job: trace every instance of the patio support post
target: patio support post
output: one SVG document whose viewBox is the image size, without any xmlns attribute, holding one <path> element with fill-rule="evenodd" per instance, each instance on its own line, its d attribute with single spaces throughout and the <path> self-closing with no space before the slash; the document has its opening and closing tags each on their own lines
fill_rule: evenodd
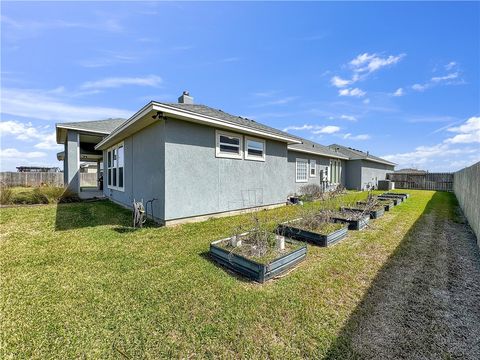
<svg viewBox="0 0 480 360">
<path fill-rule="evenodd" d="M 80 162 L 80 137 L 79 133 L 74 131 L 68 130 L 65 148 L 65 164 L 66 162 L 65 174 L 67 185 L 68 189 L 76 193 L 80 192 L 79 174 Z"/>
</svg>

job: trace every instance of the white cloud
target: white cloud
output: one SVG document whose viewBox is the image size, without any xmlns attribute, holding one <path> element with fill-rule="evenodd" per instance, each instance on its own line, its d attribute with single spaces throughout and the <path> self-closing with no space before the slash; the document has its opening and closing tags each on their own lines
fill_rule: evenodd
<svg viewBox="0 0 480 360">
<path fill-rule="evenodd" d="M 29 140 L 33 138 L 37 138 L 41 137 L 36 128 L 32 126 L 30 122 L 26 123 L 22 123 L 17 121 L 13 121 L 9 120 L 10 121 L 4 121 L 0 122 L 0 136 L 10 135 L 14 135 L 16 139 L 21 140 Z"/>
<path fill-rule="evenodd" d="M 25 151 L 19 150 L 15 148 L 6 148 L 4 149 L 0 149 L 0 171 L 15 171 L 16 166 L 58 166 L 56 161 L 47 157 L 47 153 L 38 151 Z"/>
<path fill-rule="evenodd" d="M 354 72 L 359 73 L 369 73 L 374 72 L 382 68 L 398 63 L 406 54 L 400 54 L 396 56 L 391 55 L 387 57 L 382 57 L 379 55 L 374 53 L 374 54 L 365 53 L 357 56 L 357 57 L 350 61 L 350 65 Z"/>
<path fill-rule="evenodd" d="M 343 135 L 344 140 L 345 139 L 356 140 L 368 140 L 372 137 L 370 135 L 366 134 L 352 135 L 351 133 L 347 133 Z"/>
<path fill-rule="evenodd" d="M 331 134 L 339 131 L 341 127 L 330 125 L 323 126 L 319 125 L 303 124 L 305 125 L 297 126 L 295 125 L 284 128 L 283 131 L 287 132 L 292 130 L 299 131 L 310 131 L 314 134 Z"/>
<path fill-rule="evenodd" d="M 351 121 L 357 121 L 357 118 L 355 116 L 349 115 L 342 115 L 341 114 L 340 119 Z"/>
<path fill-rule="evenodd" d="M 449 71 L 457 67 L 457 63 L 453 61 L 451 62 L 450 62 L 443 67 L 448 71 Z"/>
<path fill-rule="evenodd" d="M 63 122 L 69 121 L 73 121 L 95 120 L 107 118 L 129 118 L 133 112 L 122 109 L 93 106 L 83 106 L 66 103 L 62 98 L 50 94 L 46 94 L 44 90 L 28 89 L 22 89 L 2 88 L 1 109 L 2 113 L 32 119 L 38 119 Z"/>
<path fill-rule="evenodd" d="M 366 92 L 358 88 L 352 88 L 350 89 L 340 89 L 338 93 L 339 93 L 340 96 L 347 96 L 358 97 L 362 97 L 366 95 Z"/>
<path fill-rule="evenodd" d="M 57 144 L 56 139 L 56 133 L 55 131 L 45 136 L 43 136 L 43 140 L 35 145 L 35 148 L 49 150 L 57 150 L 62 148 L 62 145 Z"/>
<path fill-rule="evenodd" d="M 458 133 L 455 136 L 446 138 L 443 142 L 432 145 L 418 146 L 412 151 L 382 156 L 386 159 L 399 164 L 399 167 L 408 167 L 412 166 L 421 167 L 425 169 L 440 171 L 450 171 L 459 169 L 472 164 L 480 160 L 480 149 L 477 145 L 473 146 L 464 144 L 476 144 L 480 143 L 480 117 L 471 117 L 461 125 L 456 127 L 442 128 L 449 132 Z"/>
<path fill-rule="evenodd" d="M 154 87 L 158 87 L 162 82 L 162 80 L 159 76 L 153 75 L 142 77 L 114 77 L 106 78 L 95 81 L 89 81 L 84 83 L 81 87 L 83 89 L 97 89 L 112 88 L 116 88 L 127 85 L 145 86 Z"/>
<path fill-rule="evenodd" d="M 432 77 L 431 80 L 432 82 L 436 82 L 436 83 L 444 81 L 451 80 L 458 78 L 459 74 L 458 72 L 454 72 L 456 73 L 451 73 L 447 75 L 438 77 Z"/>
<path fill-rule="evenodd" d="M 340 127 L 336 126 L 334 126 L 328 125 L 330 126 L 325 126 L 317 130 L 311 132 L 314 134 L 332 134 L 337 132 L 340 131 Z"/>
<path fill-rule="evenodd" d="M 32 159 L 41 158 L 46 156 L 46 153 L 37 151 L 30 152 L 26 152 L 20 151 L 14 148 L 8 148 L 4 149 L 0 149 L 0 157 L 2 160 L 5 159 Z"/>
<path fill-rule="evenodd" d="M 104 67 L 113 65 L 118 64 L 128 64 L 136 62 L 140 59 L 136 56 L 128 55 L 116 53 L 109 53 L 107 55 L 90 59 L 80 60 L 78 63 L 81 67 L 92 68 Z"/>
<path fill-rule="evenodd" d="M 13 135 L 16 139 L 25 141 L 40 140 L 40 142 L 35 145 L 36 148 L 48 150 L 52 150 L 61 148 L 61 146 L 56 143 L 56 136 L 55 131 L 51 132 L 47 132 L 48 127 L 34 127 L 30 122 L 24 123 L 17 121 L 10 121 L 4 121 L 0 123 L 0 134 L 3 138 L 3 136 Z"/>
<path fill-rule="evenodd" d="M 352 80 L 347 80 L 343 79 L 338 76 L 335 76 L 331 78 L 331 84 L 334 86 L 339 88 L 344 87 L 352 83 Z"/>
<path fill-rule="evenodd" d="M 334 134 L 340 131 L 341 129 L 340 127 L 332 125 L 327 125 L 323 126 L 321 125 L 317 125 L 303 124 L 305 125 L 297 126 L 289 126 L 285 128 L 284 127 L 284 131 L 305 131 L 313 135 Z"/>
<path fill-rule="evenodd" d="M 393 94 L 393 96 L 400 97 L 404 95 L 405 94 L 403 88 L 398 88 Z"/>
<path fill-rule="evenodd" d="M 369 104 L 370 103 L 370 99 L 368 98 L 364 100 L 363 101 L 364 104 Z"/>
<path fill-rule="evenodd" d="M 423 91 L 428 88 L 427 84 L 421 85 L 423 84 L 416 84 L 412 85 L 412 89 L 418 91 Z"/>
<path fill-rule="evenodd" d="M 417 83 L 413 85 L 412 84 L 412 89 L 418 91 L 424 91 L 434 86 L 446 84 L 447 85 L 457 84 L 461 84 L 462 82 L 463 81 L 459 79 L 460 75 L 461 74 L 457 71 L 443 76 L 437 76 L 433 77 L 428 81 L 422 84 Z"/>
<path fill-rule="evenodd" d="M 352 72 L 351 78 L 347 80 L 336 75 L 330 79 L 330 83 L 337 88 L 343 88 L 353 84 L 361 80 L 365 80 L 370 74 L 379 70 L 385 67 L 391 66 L 399 62 L 407 54 L 391 55 L 384 57 L 375 53 L 371 54 L 367 53 L 362 53 L 349 62 L 349 67 Z M 357 88 L 353 88 L 353 92 L 362 92 L 362 95 L 351 95 L 350 92 L 345 89 L 339 91 L 339 96 L 364 96 L 366 93 Z"/>
<path fill-rule="evenodd" d="M 463 124 L 457 127 L 453 127 L 446 129 L 450 132 L 459 133 L 453 137 L 446 139 L 445 142 L 454 144 L 463 143 L 480 143 L 480 117 L 471 117 Z"/>
</svg>

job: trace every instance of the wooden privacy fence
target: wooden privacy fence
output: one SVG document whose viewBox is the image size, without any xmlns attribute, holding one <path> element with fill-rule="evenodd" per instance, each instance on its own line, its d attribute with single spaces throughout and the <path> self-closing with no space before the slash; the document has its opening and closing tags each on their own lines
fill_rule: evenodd
<svg viewBox="0 0 480 360">
<path fill-rule="evenodd" d="M 34 187 L 44 185 L 56 186 L 60 187 L 64 186 L 64 174 L 60 172 L 0 172 L 0 183 L 1 183 L 7 186 L 11 186 Z M 80 173 L 80 186 L 97 186 L 97 173 Z"/>
<path fill-rule="evenodd" d="M 453 191 L 453 173 L 426 173 L 422 174 L 396 173 L 388 173 L 387 178 L 395 183 L 395 188 L 400 189 L 412 189 L 425 190 L 448 191 Z"/>
</svg>

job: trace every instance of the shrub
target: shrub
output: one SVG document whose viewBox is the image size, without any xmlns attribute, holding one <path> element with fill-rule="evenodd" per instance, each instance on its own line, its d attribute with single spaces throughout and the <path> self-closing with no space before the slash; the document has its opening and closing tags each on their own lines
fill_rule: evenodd
<svg viewBox="0 0 480 360">
<path fill-rule="evenodd" d="M 0 183 L 0 204 L 4 205 L 11 204 L 12 202 L 12 198 L 13 192 L 11 188 L 5 184 L 4 183 Z"/>
<path fill-rule="evenodd" d="M 322 198 L 323 194 L 323 190 L 322 189 L 319 185 L 315 184 L 309 184 L 301 187 L 299 191 L 302 196 L 304 200 L 311 201 L 317 199 Z"/>
<path fill-rule="evenodd" d="M 30 204 L 50 204 L 71 202 L 75 202 L 80 200 L 77 194 L 74 193 L 67 188 L 54 186 L 45 185 L 43 186 L 32 188 L 21 188 L 14 192 L 10 188 L 2 187 L 2 204 L 18 204 L 23 205 Z"/>
</svg>

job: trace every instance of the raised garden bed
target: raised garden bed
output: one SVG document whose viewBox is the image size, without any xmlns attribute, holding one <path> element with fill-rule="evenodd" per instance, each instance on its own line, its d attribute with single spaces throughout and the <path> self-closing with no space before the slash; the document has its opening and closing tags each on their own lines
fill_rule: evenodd
<svg viewBox="0 0 480 360">
<path fill-rule="evenodd" d="M 383 206 L 385 211 L 390 211 L 394 206 L 394 202 L 391 200 L 378 200 L 377 198 L 377 203 Z M 368 204 L 367 201 L 358 201 L 357 203 L 358 205 L 362 205 L 364 206 Z"/>
<path fill-rule="evenodd" d="M 292 221 L 286 222 L 278 225 L 277 229 L 277 233 L 285 236 L 299 240 L 306 241 L 325 247 L 333 244 L 343 239 L 347 235 L 348 229 L 348 225 L 341 223 L 324 223 L 313 229 L 302 223 L 302 219 L 297 219 Z"/>
<path fill-rule="evenodd" d="M 348 223 L 348 230 L 361 230 L 367 226 L 371 217 L 367 214 L 365 215 L 361 215 L 357 212 L 345 211 L 332 216 L 332 220 L 337 223 Z"/>
<path fill-rule="evenodd" d="M 249 256 L 242 254 L 244 245 L 237 246 L 235 247 L 231 246 L 231 238 L 226 238 L 215 241 L 210 244 L 210 254 L 213 259 L 220 264 L 244 276 L 257 282 L 262 283 L 279 275 L 290 269 L 305 259 L 307 251 L 306 245 L 292 239 L 286 238 L 284 250 L 278 250 L 273 248 L 265 255 L 261 257 Z M 243 233 L 241 237 L 248 236 L 248 233 Z"/>
<path fill-rule="evenodd" d="M 398 196 L 386 195 L 382 195 L 378 197 L 378 199 L 383 200 L 393 200 L 395 206 L 399 205 L 403 200 L 403 198 Z"/>
<path fill-rule="evenodd" d="M 410 197 L 410 194 L 406 193 L 397 193 L 391 192 L 387 192 L 382 195 L 390 195 L 397 196 L 401 196 L 404 200 Z"/>
<path fill-rule="evenodd" d="M 384 215 L 385 210 L 383 206 L 382 207 L 378 207 L 370 210 L 369 213 L 370 218 L 373 219 L 377 219 L 382 216 Z M 344 210 L 358 212 L 364 212 L 367 210 L 363 207 L 360 206 L 356 208 L 352 208 L 346 207 L 342 209 Z"/>
</svg>

